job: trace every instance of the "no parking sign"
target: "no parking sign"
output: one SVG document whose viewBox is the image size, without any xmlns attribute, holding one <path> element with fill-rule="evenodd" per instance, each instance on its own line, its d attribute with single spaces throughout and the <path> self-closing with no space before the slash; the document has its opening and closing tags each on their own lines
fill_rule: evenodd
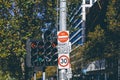
<svg viewBox="0 0 120 80">
<path fill-rule="evenodd" d="M 58 65 L 59 69 L 68 69 L 70 66 L 69 67 L 70 63 L 69 54 L 59 54 L 58 57 Z"/>
</svg>

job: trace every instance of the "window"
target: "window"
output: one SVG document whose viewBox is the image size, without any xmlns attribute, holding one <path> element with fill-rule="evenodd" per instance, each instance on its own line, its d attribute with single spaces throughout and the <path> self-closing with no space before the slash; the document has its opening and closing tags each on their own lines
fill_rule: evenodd
<svg viewBox="0 0 120 80">
<path fill-rule="evenodd" d="M 86 14 L 89 13 L 89 7 L 86 7 L 85 11 L 86 9 Z"/>
<path fill-rule="evenodd" d="M 85 0 L 85 4 L 90 4 L 90 0 Z"/>
<path fill-rule="evenodd" d="M 92 0 L 92 3 L 96 2 L 94 1 L 96 0 Z"/>
</svg>

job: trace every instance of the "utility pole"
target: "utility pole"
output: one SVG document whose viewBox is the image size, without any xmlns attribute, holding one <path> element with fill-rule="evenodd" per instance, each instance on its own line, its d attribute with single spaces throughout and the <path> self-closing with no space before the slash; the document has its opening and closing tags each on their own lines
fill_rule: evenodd
<svg viewBox="0 0 120 80">
<path fill-rule="evenodd" d="M 60 0 L 60 16 L 59 20 L 60 18 L 59 26 L 60 24 L 59 30 L 57 36 L 58 34 L 58 67 L 59 71 L 58 69 L 59 75 L 59 80 L 68 80 L 72 77 L 71 73 L 72 74 L 70 65 L 70 61 L 69 54 L 71 50 L 71 43 L 69 41 L 69 31 L 66 31 L 66 21 L 67 13 L 66 9 L 67 11 L 66 7 L 67 9 L 66 4 L 66 0 Z"/>
<path fill-rule="evenodd" d="M 60 29 L 59 27 L 60 31 L 62 31 L 66 30 L 66 18 L 67 14 L 65 13 L 67 12 L 66 9 L 67 11 L 66 6 L 66 0 L 60 0 Z"/>
<path fill-rule="evenodd" d="M 59 21 L 60 26 L 59 31 L 65 31 L 66 29 L 66 0 L 60 0 L 60 23 Z M 65 80 L 65 79 L 66 75 L 65 77 L 66 71 L 65 69 L 61 69 L 60 71 L 59 69 L 59 80 Z"/>
</svg>

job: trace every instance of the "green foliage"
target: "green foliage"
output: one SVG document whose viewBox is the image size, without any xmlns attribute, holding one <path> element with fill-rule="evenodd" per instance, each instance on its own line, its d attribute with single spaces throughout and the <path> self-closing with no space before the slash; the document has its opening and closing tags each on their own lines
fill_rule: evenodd
<svg viewBox="0 0 120 80">
<path fill-rule="evenodd" d="M 108 9 L 106 10 L 108 10 L 106 14 L 107 17 L 108 29 L 114 32 L 118 31 L 116 32 L 120 31 L 120 20 L 119 22 L 120 19 L 119 18 L 120 14 L 118 13 L 120 13 L 118 8 L 120 8 L 120 6 L 115 4 L 119 4 L 119 1 L 117 0 L 110 0 L 109 2 Z"/>
<path fill-rule="evenodd" d="M 0 58 L 0 66 L 1 64 L 0 69 L 5 76 L 7 74 L 11 77 L 13 77 L 20 80 L 21 78 L 22 80 L 22 76 L 21 65 L 20 58 L 18 57 L 14 54 L 10 55 L 9 57 L 5 58 Z"/>
<path fill-rule="evenodd" d="M 4 74 L 1 70 L 0 73 L 0 80 L 16 80 L 12 78 L 11 78 L 8 72 L 7 72 Z"/>
<path fill-rule="evenodd" d="M 56 6 L 55 1 L 51 2 L 50 0 L 46 2 L 47 1 L 41 0 L 5 0 L 0 0 L 0 63 L 0 70 L 3 72 L 8 72 L 9 76 L 16 77 L 16 80 L 18 79 L 20 80 L 22 75 L 21 69 L 21 65 L 20 58 L 23 57 L 24 59 L 26 52 L 25 46 L 27 38 L 37 39 L 41 39 L 41 28 L 43 28 L 46 24 L 47 23 L 52 23 L 52 24 L 54 28 L 55 23 L 55 19 L 56 13 L 54 7 L 53 9 L 53 5 Z M 1 79 L 3 80 L 5 78 Z"/>
<path fill-rule="evenodd" d="M 98 25 L 99 26 L 96 26 L 94 31 L 93 32 L 89 32 L 88 36 L 88 40 L 83 46 L 79 47 L 79 52 L 78 50 L 79 55 L 79 59 L 80 58 L 84 59 L 81 61 L 89 61 L 95 59 L 97 59 L 103 57 L 103 54 L 102 54 L 104 51 L 105 37 L 104 36 L 105 34 L 103 29 Z M 80 55 L 81 54 L 83 55 Z"/>
<path fill-rule="evenodd" d="M 48 66 L 46 69 L 46 73 L 47 77 L 55 76 L 57 72 L 57 67 L 55 66 Z"/>
<path fill-rule="evenodd" d="M 91 30 L 93 32 L 88 32 L 87 38 L 87 42 L 85 44 L 89 42 L 89 45 L 85 52 L 85 55 L 88 60 L 92 59 L 90 60 L 92 60 L 100 58 L 104 58 L 110 56 L 117 55 L 120 51 L 120 39 L 119 41 L 120 34 L 119 36 L 120 32 L 120 28 L 119 23 L 120 22 L 117 16 L 119 16 L 119 13 L 117 9 L 118 9 L 116 4 L 119 2 L 116 0 L 110 0 L 107 8 L 107 11 L 103 13 L 107 16 L 103 18 L 107 20 L 106 21 L 107 25 L 105 27 L 105 25 L 101 27 L 100 25 L 99 27 L 99 24 L 102 24 L 98 22 L 95 23 L 98 23 L 98 26 L 94 25 L 96 26 Z M 101 23 L 104 24 L 105 22 Z M 102 19 L 100 18 L 99 18 L 97 19 Z M 97 20 L 95 21 L 100 21 L 98 20 Z M 108 28 L 105 28 L 106 27 Z"/>
<path fill-rule="evenodd" d="M 106 19 L 107 25 L 106 38 L 107 38 L 106 41 L 106 45 L 105 49 L 106 55 L 109 55 L 107 56 L 112 55 L 110 56 L 114 55 L 118 55 L 116 54 L 120 53 L 120 39 L 119 41 L 120 33 L 120 17 L 119 19 L 120 15 L 120 10 L 119 12 L 120 5 L 119 7 L 120 1 L 118 0 L 110 0 L 109 3 L 106 14 Z"/>
<path fill-rule="evenodd" d="M 89 40 L 94 41 L 100 41 L 104 39 L 103 36 L 104 38 L 104 31 L 99 25 L 95 27 L 95 31 L 93 32 L 89 32 L 88 36 Z"/>
</svg>

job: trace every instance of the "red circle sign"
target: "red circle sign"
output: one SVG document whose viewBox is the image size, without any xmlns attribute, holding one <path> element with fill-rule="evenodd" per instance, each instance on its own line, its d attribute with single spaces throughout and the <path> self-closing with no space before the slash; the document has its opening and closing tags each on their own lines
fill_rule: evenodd
<svg viewBox="0 0 120 80">
<path fill-rule="evenodd" d="M 69 34 L 68 31 L 60 31 L 58 34 L 58 41 L 63 42 L 61 43 L 67 42 L 69 38 Z"/>
<path fill-rule="evenodd" d="M 64 55 L 60 56 L 58 59 L 58 64 L 62 67 L 64 67 L 68 66 L 69 62 L 69 60 L 68 56 Z"/>
</svg>

